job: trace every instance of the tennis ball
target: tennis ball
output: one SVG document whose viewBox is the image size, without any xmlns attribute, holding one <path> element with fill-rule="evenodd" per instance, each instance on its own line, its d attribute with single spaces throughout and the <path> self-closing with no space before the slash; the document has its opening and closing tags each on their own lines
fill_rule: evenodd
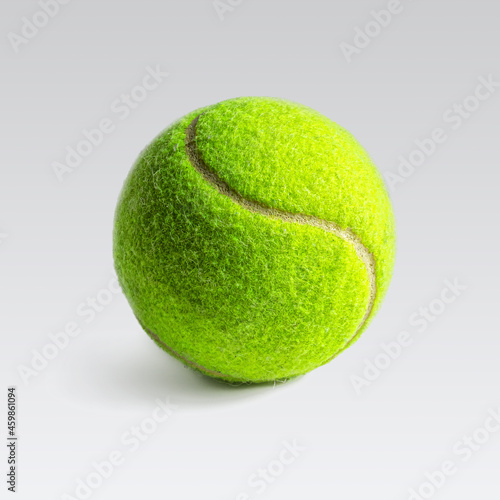
<svg viewBox="0 0 500 500">
<path fill-rule="evenodd" d="M 254 97 L 234 99 L 194 111 L 165 129 L 142 153 L 127 178 L 117 206 L 114 231 L 114 260 L 120 283 L 141 326 L 160 347 L 185 364 L 209 376 L 232 382 L 261 382 L 283 380 L 306 373 L 330 361 L 357 340 L 377 311 L 387 290 L 394 264 L 395 242 L 393 213 L 383 182 L 369 156 L 350 133 L 312 109 L 284 100 Z"/>
</svg>

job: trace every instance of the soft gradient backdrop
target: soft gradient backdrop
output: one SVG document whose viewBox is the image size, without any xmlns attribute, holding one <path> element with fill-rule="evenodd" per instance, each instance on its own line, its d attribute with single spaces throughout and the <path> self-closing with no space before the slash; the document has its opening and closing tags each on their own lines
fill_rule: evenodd
<svg viewBox="0 0 500 500">
<path fill-rule="evenodd" d="M 91 494 L 94 499 L 174 498 L 178 500 L 257 498 L 279 500 L 338 498 L 345 500 L 406 500 L 445 459 L 457 463 L 457 470 L 432 497 L 447 500 L 500 497 L 500 432 L 493 433 L 466 463 L 453 450 L 459 440 L 482 426 L 490 411 L 500 407 L 499 267 L 498 258 L 500 87 L 454 130 L 442 115 L 474 93 L 480 76 L 500 81 L 499 3 L 492 0 L 401 0 L 401 10 L 349 63 L 339 46 L 354 41 L 356 27 L 363 29 L 389 1 L 221 0 L 219 16 L 212 0 L 71 0 L 16 52 L 12 40 L 42 7 L 34 0 L 4 1 L 0 7 L 1 61 L 0 304 L 2 401 L 0 405 L 0 433 L 5 437 L 7 386 L 18 386 L 18 498 L 48 500 L 75 494 L 78 478 L 85 478 L 116 449 L 126 460 Z M 198 107 L 240 95 L 278 96 L 309 105 L 350 130 L 371 154 L 383 173 L 397 172 L 400 155 L 407 157 L 435 128 L 443 128 L 448 139 L 391 192 L 398 224 L 398 262 L 384 308 L 360 341 L 332 363 L 296 381 L 275 387 L 232 388 L 208 381 L 166 355 L 141 331 L 123 295 L 106 290 L 113 275 L 111 240 L 114 207 L 126 174 L 142 148 L 172 121 Z M 57 179 L 52 163 L 64 161 L 67 146 L 73 147 L 106 117 L 116 126 L 74 171 Z M 73 320 L 82 332 L 25 384 L 17 372 Z M 353 381 L 403 330 L 414 340 L 382 373 L 356 392 Z M 120 437 L 153 414 L 157 398 L 168 399 L 178 408 L 133 452 Z M 156 66 L 170 74 L 126 115 L 116 102 Z M 467 287 L 454 302 L 441 307 L 437 301 L 448 279 Z M 306 448 L 282 470 L 275 462 L 287 440 Z M 248 485 L 260 468 L 276 473 L 265 490 Z M 441 313 L 417 324 L 415 315 L 431 303 Z M 6 472 L 7 451 L 2 437 L 1 470 Z M 96 298 L 93 315 L 88 304 Z"/>
</svg>

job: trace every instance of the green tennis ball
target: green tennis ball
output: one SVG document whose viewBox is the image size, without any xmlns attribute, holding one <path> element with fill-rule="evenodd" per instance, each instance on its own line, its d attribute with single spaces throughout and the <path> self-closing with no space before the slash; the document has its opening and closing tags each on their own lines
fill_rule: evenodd
<svg viewBox="0 0 500 500">
<path fill-rule="evenodd" d="M 114 234 L 114 259 L 120 283 L 141 326 L 160 347 L 189 366 L 209 376 L 233 382 L 261 382 L 282 380 L 306 373 L 326 363 L 355 342 L 368 325 L 384 298 L 393 270 L 395 247 L 394 221 L 391 204 L 378 171 L 363 148 L 351 134 L 322 115 L 306 107 L 283 100 L 268 98 L 237 98 L 194 111 L 167 128 L 141 154 L 125 182 L 116 211 Z"/>
</svg>

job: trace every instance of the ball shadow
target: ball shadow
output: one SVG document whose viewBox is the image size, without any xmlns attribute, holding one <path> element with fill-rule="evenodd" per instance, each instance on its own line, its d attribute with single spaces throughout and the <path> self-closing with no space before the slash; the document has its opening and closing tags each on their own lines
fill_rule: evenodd
<svg viewBox="0 0 500 500">
<path fill-rule="evenodd" d="M 169 398 L 171 402 L 185 409 L 208 409 L 245 404 L 255 400 L 273 396 L 277 391 L 285 390 L 300 382 L 302 377 L 283 382 L 256 384 L 230 384 L 207 376 L 187 367 L 160 349 L 147 339 L 139 341 L 134 351 L 128 349 L 109 356 L 109 351 L 88 353 L 72 360 L 70 370 L 66 372 L 58 384 L 58 391 L 64 392 L 64 397 L 75 404 L 98 410 L 129 408 L 134 404 L 154 403 L 157 398 L 164 399 Z"/>
</svg>

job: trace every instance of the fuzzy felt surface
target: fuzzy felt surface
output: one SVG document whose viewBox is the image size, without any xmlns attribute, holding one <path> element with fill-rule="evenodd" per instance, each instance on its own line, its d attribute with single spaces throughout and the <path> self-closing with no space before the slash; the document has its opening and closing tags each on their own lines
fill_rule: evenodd
<svg viewBox="0 0 500 500">
<path fill-rule="evenodd" d="M 262 382 L 285 379 L 308 372 L 324 364 L 355 341 L 366 328 L 385 295 L 393 269 L 395 246 L 394 222 L 390 202 L 380 176 L 366 152 L 348 132 L 315 111 L 290 102 L 271 98 L 237 98 L 194 112 L 168 127 L 143 151 L 126 180 L 115 214 L 114 245 L 115 265 L 121 285 L 139 322 L 157 344 L 186 364 L 211 376 L 234 382 Z M 294 221 L 294 215 L 312 217 L 353 233 L 373 258 L 374 266 L 371 270 L 361 258 L 352 242 L 324 228 Z M 240 198 L 264 209 L 260 214 L 227 195 L 194 167 L 194 158 L 218 180 Z M 189 127 L 198 116 L 191 146 L 187 138 Z M 277 209 L 278 217 L 267 216 L 269 209 Z M 370 278 L 376 286 L 375 296 L 370 290 Z"/>
</svg>

